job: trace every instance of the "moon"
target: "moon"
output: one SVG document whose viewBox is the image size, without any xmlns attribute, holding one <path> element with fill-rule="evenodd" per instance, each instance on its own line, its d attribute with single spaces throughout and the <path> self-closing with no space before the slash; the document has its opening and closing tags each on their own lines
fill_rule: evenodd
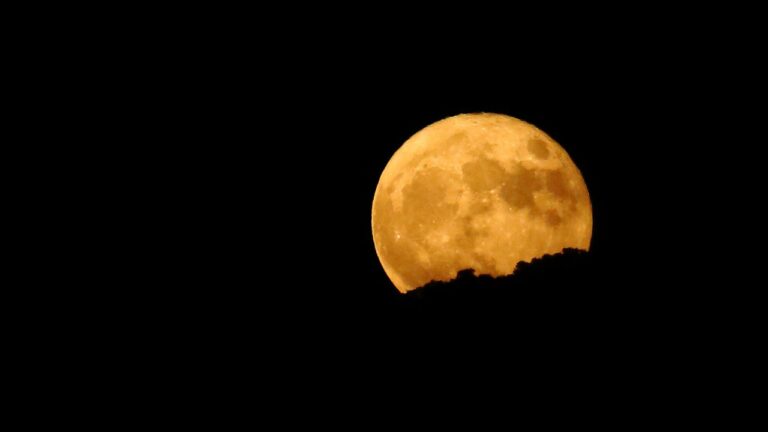
<svg viewBox="0 0 768 432">
<path fill-rule="evenodd" d="M 395 152 L 382 173 L 375 192 L 372 208 L 372 229 L 376 252 L 387 275 L 401 294 L 416 289 L 434 280 L 447 281 L 455 278 L 460 270 L 471 268 L 480 274 L 499 276 L 513 273 L 518 262 L 560 252 L 565 248 L 589 249 L 592 233 L 592 210 L 588 190 L 580 172 L 563 148 L 545 133 L 529 123 L 502 114 L 480 113 L 453 116 L 429 125 L 411 137 Z"/>
</svg>

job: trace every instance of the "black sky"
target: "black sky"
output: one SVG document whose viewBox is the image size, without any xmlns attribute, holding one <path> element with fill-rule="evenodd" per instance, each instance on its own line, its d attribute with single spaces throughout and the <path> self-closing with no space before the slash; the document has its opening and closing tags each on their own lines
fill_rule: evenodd
<svg viewBox="0 0 768 432">
<path fill-rule="evenodd" d="M 458 430 L 482 430 L 483 420 L 511 427 L 560 420 L 569 424 L 664 424 L 721 421 L 729 427 L 756 411 L 765 367 L 765 218 L 766 126 L 765 15 L 738 4 L 566 3 L 523 2 L 426 4 L 297 2 L 223 4 L 187 4 L 78 8 L 70 4 L 9 15 L 7 32 L 5 203 L 7 243 L 4 349 L 11 413 L 34 422 L 211 424 L 216 431 L 226 423 L 362 430 L 413 425 L 431 430 L 446 422 Z M 371 232 L 371 205 L 379 176 L 394 152 L 415 132 L 442 118 L 472 112 L 499 112 L 534 124 L 557 141 L 580 169 L 590 193 L 594 219 L 591 251 L 547 258 L 502 281 L 465 276 L 453 284 L 432 286 L 422 297 L 399 295 L 378 262 Z"/>
<path fill-rule="evenodd" d="M 594 223 L 591 253 L 595 277 L 579 287 L 592 302 L 601 289 L 628 294 L 601 302 L 600 308 L 618 317 L 626 307 L 647 309 L 646 326 L 676 313 L 700 324 L 703 309 L 715 316 L 729 316 L 740 301 L 741 272 L 731 270 L 741 257 L 731 232 L 738 225 L 754 226 L 759 214 L 745 210 L 745 191 L 731 184 L 750 185 L 759 170 L 742 168 L 759 159 L 749 150 L 758 140 L 742 128 L 756 119 L 738 100 L 756 98 L 758 86 L 747 83 L 755 53 L 726 46 L 716 37 L 697 39 L 678 32 L 673 22 L 665 24 L 670 37 L 617 23 L 546 33 L 540 27 L 522 35 L 505 34 L 509 26 L 482 27 L 466 34 L 409 34 L 361 24 L 285 34 L 252 25 L 227 27 L 215 37 L 199 32 L 180 43 L 156 47 L 145 67 L 129 68 L 118 97 L 136 103 L 121 133 L 126 136 L 126 151 L 142 160 L 126 187 L 139 182 L 148 192 L 135 197 L 145 203 L 134 219 L 148 230 L 130 226 L 139 235 L 151 231 L 135 273 L 129 272 L 141 288 L 131 296 L 191 338 L 200 333 L 231 340 L 268 338 L 310 345 L 340 332 L 359 332 L 359 341 L 402 332 L 392 305 L 397 295 L 380 265 L 374 249 L 370 224 L 371 203 L 378 178 L 392 154 L 415 132 L 440 119 L 461 113 L 494 112 L 514 116 L 540 127 L 564 147 L 584 176 L 592 200 Z M 457 323 L 464 311 L 453 309 Z M 142 276 L 148 262 L 151 275 Z M 714 272 L 727 269 L 722 279 Z"/>
<path fill-rule="evenodd" d="M 378 261 L 371 236 L 370 209 L 378 177 L 395 150 L 414 133 L 437 120 L 460 113 L 495 112 L 518 117 L 541 128 L 562 145 L 580 169 L 589 188 L 594 216 L 592 251 L 603 284 L 655 283 L 660 267 L 665 273 L 664 282 L 673 285 L 692 270 L 683 255 L 700 247 L 705 238 L 692 229 L 701 221 L 685 209 L 710 181 L 701 170 L 711 136 L 702 136 L 709 103 L 687 79 L 687 70 L 660 70 L 660 63 L 647 64 L 629 55 L 604 58 L 548 55 L 495 59 L 482 50 L 447 57 L 447 53 L 408 57 L 327 53 L 284 67 L 270 58 L 260 67 L 259 79 L 238 68 L 215 74 L 203 91 L 189 95 L 190 117 L 179 119 L 192 145 L 179 143 L 180 166 L 193 182 L 180 178 L 204 237 L 188 239 L 191 249 L 212 260 L 206 264 L 196 260 L 185 271 L 200 296 L 213 298 L 225 311 L 232 306 L 245 316 L 250 304 L 264 303 L 265 312 L 282 311 L 290 322 L 319 323 L 373 313 L 386 314 L 394 291 Z"/>
<path fill-rule="evenodd" d="M 158 398 L 157 407 L 216 399 L 229 407 L 281 407 L 281 425 L 293 418 L 319 419 L 310 410 L 330 403 L 348 413 L 383 408 L 365 422 L 378 424 L 394 412 L 419 410 L 419 386 L 460 404 L 516 389 L 526 380 L 542 393 L 562 393 L 579 402 L 599 379 L 605 407 L 624 403 L 613 394 L 646 386 L 654 401 L 667 394 L 668 377 L 687 376 L 694 392 L 718 365 L 697 368 L 698 361 L 761 345 L 751 334 L 762 317 L 762 278 L 748 279 L 748 269 L 763 270 L 762 210 L 750 208 L 763 200 L 764 74 L 756 65 L 765 51 L 752 48 L 764 26 L 739 25 L 740 31 L 724 34 L 720 16 L 699 20 L 693 7 L 676 17 L 671 13 L 579 9 L 589 20 L 558 7 L 538 14 L 461 7 L 453 20 L 403 10 L 404 23 L 376 12 L 321 9 L 333 19 L 291 4 L 284 18 L 262 11 L 187 19 L 191 6 L 159 18 L 156 35 L 136 19 L 113 39 L 86 31 L 83 43 L 66 44 L 40 75 L 60 74 L 65 96 L 51 106 L 78 118 L 61 126 L 39 125 L 55 134 L 51 159 L 74 148 L 81 163 L 97 170 L 65 174 L 82 178 L 83 187 L 46 181 L 46 189 L 61 188 L 65 203 L 43 214 L 43 224 L 59 223 L 72 239 L 45 253 L 77 257 L 77 265 L 37 269 L 58 279 L 43 295 L 59 315 L 42 332 L 64 341 L 40 359 L 74 358 L 88 368 L 105 362 L 108 372 L 96 375 L 102 386 L 123 391 L 110 380 L 117 375 L 139 383 L 139 401 Z M 429 308 L 401 302 L 376 257 L 370 226 L 371 206 L 378 178 L 393 153 L 415 132 L 445 117 L 476 111 L 511 115 L 536 125 L 560 143 L 580 169 L 590 193 L 594 218 L 592 248 L 579 269 L 557 274 L 530 272 L 520 292 L 456 297 L 431 302 Z M 89 244 L 61 213 L 81 220 L 99 239 Z M 72 252 L 71 242 L 90 251 L 87 260 Z M 384 403 L 370 399 L 390 392 L 397 395 Z M 70 197 L 82 189 L 86 207 Z M 565 14 L 563 24 L 554 20 L 555 9 Z M 343 405 L 329 397 L 340 392 Z M 84 139 L 96 149 L 77 146 Z"/>
</svg>

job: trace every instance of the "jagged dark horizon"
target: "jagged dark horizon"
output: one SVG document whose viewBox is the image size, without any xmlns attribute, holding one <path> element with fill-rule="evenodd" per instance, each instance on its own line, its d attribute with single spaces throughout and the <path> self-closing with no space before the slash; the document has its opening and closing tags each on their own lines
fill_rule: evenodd
<svg viewBox="0 0 768 432">
<path fill-rule="evenodd" d="M 559 260 L 561 256 L 565 258 L 572 257 L 586 257 L 591 253 L 587 250 L 575 248 L 564 248 L 559 252 L 551 254 L 546 254 L 542 256 L 533 258 L 530 262 L 526 261 L 521 261 L 517 263 L 514 271 L 510 274 L 498 276 L 482 273 L 478 274 L 474 268 L 467 268 L 458 271 L 456 277 L 447 281 L 433 280 L 419 287 L 404 293 L 404 295 L 413 295 L 419 291 L 425 289 L 430 289 L 437 286 L 449 285 L 459 280 L 470 280 L 474 278 L 479 281 L 488 279 L 499 280 L 506 280 L 513 277 L 521 272 L 525 272 L 532 266 L 538 266 L 540 262 L 545 262 L 554 259 Z"/>
<path fill-rule="evenodd" d="M 553 312 L 570 315 L 584 313 L 612 295 L 606 294 L 599 283 L 595 283 L 596 273 L 593 256 L 589 251 L 568 248 L 559 253 L 545 255 L 527 262 L 520 262 L 512 274 L 504 276 L 476 275 L 474 269 L 461 270 L 455 279 L 448 281 L 433 281 L 417 289 L 398 295 L 397 304 L 406 310 L 481 316 L 486 313 L 502 317 L 512 310 L 524 315 L 538 314 L 551 317 Z"/>
</svg>

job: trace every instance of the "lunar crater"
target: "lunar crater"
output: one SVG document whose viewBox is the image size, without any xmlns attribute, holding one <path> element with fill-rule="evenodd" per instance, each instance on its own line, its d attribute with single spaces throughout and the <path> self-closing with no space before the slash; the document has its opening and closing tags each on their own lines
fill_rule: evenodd
<svg viewBox="0 0 768 432">
<path fill-rule="evenodd" d="M 532 154 L 533 154 L 536 159 L 547 159 L 549 156 L 549 151 L 547 147 L 547 143 L 542 139 L 538 137 L 535 137 L 528 141 L 527 150 Z"/>
<path fill-rule="evenodd" d="M 496 188 L 502 184 L 507 173 L 499 163 L 493 160 L 486 158 L 483 158 L 462 164 L 462 171 L 463 179 L 472 191 L 477 192 L 489 191 Z"/>
</svg>

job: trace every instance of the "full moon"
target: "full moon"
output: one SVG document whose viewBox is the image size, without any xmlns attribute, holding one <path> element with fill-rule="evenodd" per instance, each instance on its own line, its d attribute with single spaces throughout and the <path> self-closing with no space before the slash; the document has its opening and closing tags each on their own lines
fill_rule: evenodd
<svg viewBox="0 0 768 432">
<path fill-rule="evenodd" d="M 372 210 L 372 231 L 377 254 L 386 273 L 398 290 L 403 293 L 416 289 L 434 280 L 447 281 L 455 278 L 460 270 L 472 268 L 479 274 L 501 276 L 513 273 L 518 262 L 560 252 L 565 248 L 589 249 L 592 232 L 592 211 L 588 190 L 579 170 L 562 147 L 549 136 L 531 124 L 506 115 L 483 113 L 456 115 L 431 124 L 411 137 L 395 152 L 382 173 L 375 192 Z"/>
</svg>

